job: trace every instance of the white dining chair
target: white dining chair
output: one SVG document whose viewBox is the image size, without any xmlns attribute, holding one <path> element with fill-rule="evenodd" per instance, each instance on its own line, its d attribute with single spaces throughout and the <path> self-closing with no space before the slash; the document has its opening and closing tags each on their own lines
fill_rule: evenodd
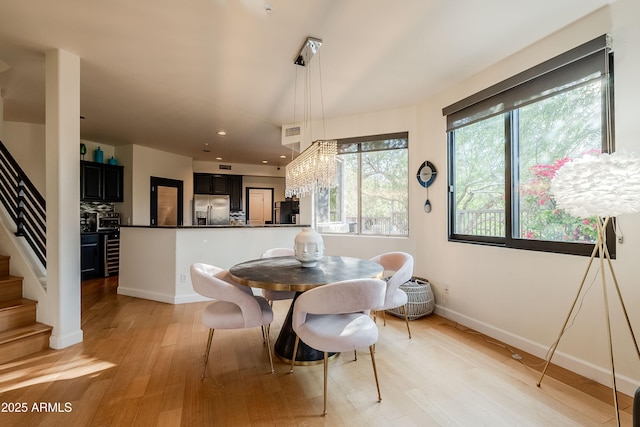
<svg viewBox="0 0 640 427">
<path fill-rule="evenodd" d="M 384 302 L 381 306 L 374 309 L 376 312 L 382 311 L 384 324 L 386 327 L 386 318 L 384 310 L 402 307 L 408 333 L 410 339 L 412 338 L 409 324 L 406 305 L 408 301 L 408 296 L 403 290 L 398 287 L 410 280 L 413 274 L 414 260 L 410 254 L 403 252 L 388 252 L 374 257 L 369 260 L 381 264 L 384 270 L 383 277 L 387 283 Z"/>
<path fill-rule="evenodd" d="M 285 300 L 294 299 L 296 292 L 292 291 L 283 291 L 263 289 L 262 292 L 263 297 L 273 306 L 273 301 Z M 262 253 L 261 258 L 267 258 L 285 256 L 294 256 L 294 248 L 272 248 Z"/>
<path fill-rule="evenodd" d="M 202 313 L 202 323 L 210 328 L 206 347 L 204 365 L 201 378 L 204 379 L 215 329 L 241 329 L 261 326 L 266 328 L 266 340 L 271 372 L 274 372 L 273 363 L 269 339 L 269 326 L 273 319 L 273 313 L 267 301 L 262 296 L 254 296 L 251 288 L 233 282 L 229 276 L 228 271 L 218 267 L 200 263 L 195 263 L 190 266 L 191 281 L 195 291 L 204 296 L 216 300 L 205 307 Z"/>
<path fill-rule="evenodd" d="M 378 340 L 378 329 L 370 314 L 370 309 L 381 305 L 384 300 L 385 282 L 379 279 L 355 279 L 319 286 L 300 295 L 295 302 L 292 321 L 292 325 L 296 334 L 290 372 L 292 372 L 300 339 L 309 346 L 324 353 L 324 406 L 323 415 L 327 413 L 327 391 L 328 353 L 352 351 L 369 346 L 379 401 L 381 397 L 373 346 Z"/>
</svg>

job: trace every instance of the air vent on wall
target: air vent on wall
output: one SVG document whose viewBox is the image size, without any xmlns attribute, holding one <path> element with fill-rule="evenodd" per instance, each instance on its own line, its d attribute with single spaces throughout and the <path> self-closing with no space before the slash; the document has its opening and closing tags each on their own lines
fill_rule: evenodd
<svg viewBox="0 0 640 427">
<path fill-rule="evenodd" d="M 231 165 L 225 165 L 221 164 L 220 166 L 219 164 L 219 169 L 222 170 L 230 170 L 232 169 Z"/>
<path fill-rule="evenodd" d="M 292 149 L 296 152 L 300 152 L 300 146 L 303 130 L 302 132 L 303 126 L 302 122 L 297 124 L 285 125 L 282 128 L 282 144 Z"/>
<path fill-rule="evenodd" d="M 300 126 L 295 126 L 293 127 L 285 128 L 285 137 L 293 137 L 298 136 L 301 134 L 301 130 Z"/>
</svg>

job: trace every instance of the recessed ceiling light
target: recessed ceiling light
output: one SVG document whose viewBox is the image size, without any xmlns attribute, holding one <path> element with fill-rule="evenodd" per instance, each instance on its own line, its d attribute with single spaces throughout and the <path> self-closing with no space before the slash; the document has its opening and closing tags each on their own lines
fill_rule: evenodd
<svg viewBox="0 0 640 427">
<path fill-rule="evenodd" d="M 280 158 L 282 159 L 284 159 L 288 156 L 284 155 L 281 155 Z"/>
<path fill-rule="evenodd" d="M 268 163 L 268 161 L 266 160 L 262 160 L 263 165 L 264 164 Z"/>
<path fill-rule="evenodd" d="M 221 136 L 225 136 L 227 133 L 225 131 L 221 130 L 222 131 L 218 131 L 217 134 Z"/>
<path fill-rule="evenodd" d="M 216 157 L 216 160 L 222 160 L 222 158 L 220 157 Z"/>
<path fill-rule="evenodd" d="M 210 144 L 206 142 L 205 141 L 204 146 L 208 146 Z"/>
</svg>

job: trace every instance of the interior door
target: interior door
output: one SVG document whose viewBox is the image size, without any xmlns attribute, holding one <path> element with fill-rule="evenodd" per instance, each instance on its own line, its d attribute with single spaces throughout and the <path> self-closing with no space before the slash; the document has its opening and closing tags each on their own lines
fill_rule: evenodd
<svg viewBox="0 0 640 427">
<path fill-rule="evenodd" d="M 150 194 L 150 224 L 153 226 L 174 226 L 183 225 L 183 181 L 156 177 L 151 177 Z"/>
<path fill-rule="evenodd" d="M 248 206 L 247 213 L 248 215 L 247 220 L 248 224 L 260 224 L 271 223 L 273 219 L 272 209 L 273 203 L 273 189 L 257 188 L 248 188 Z"/>
</svg>

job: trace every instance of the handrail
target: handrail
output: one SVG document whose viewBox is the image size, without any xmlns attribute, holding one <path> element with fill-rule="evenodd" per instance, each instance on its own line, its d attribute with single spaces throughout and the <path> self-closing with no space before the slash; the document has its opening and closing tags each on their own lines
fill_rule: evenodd
<svg viewBox="0 0 640 427">
<path fill-rule="evenodd" d="M 15 236 L 24 238 L 42 264 L 46 268 L 46 201 L 29 179 L 9 152 L 5 145 L 0 140 L 0 200 L 9 214 L 16 226 Z"/>
</svg>

